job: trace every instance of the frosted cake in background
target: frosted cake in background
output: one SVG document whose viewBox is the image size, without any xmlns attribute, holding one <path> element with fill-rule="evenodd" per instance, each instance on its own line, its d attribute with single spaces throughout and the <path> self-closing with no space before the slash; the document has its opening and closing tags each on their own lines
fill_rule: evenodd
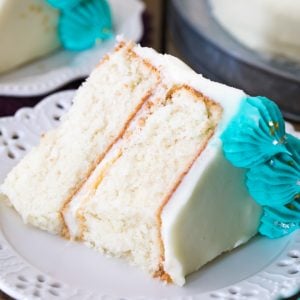
<svg viewBox="0 0 300 300">
<path fill-rule="evenodd" d="M 249 97 L 242 91 L 208 80 L 197 74 L 173 56 L 157 54 L 154 50 L 138 46 L 129 42 L 121 41 L 113 53 L 107 55 L 77 92 L 73 106 L 58 128 L 47 133 L 38 145 L 10 172 L 1 188 L 2 197 L 9 201 L 26 223 L 73 240 L 78 240 L 95 249 L 111 256 L 123 258 L 161 280 L 183 285 L 187 274 L 193 272 L 222 253 L 230 250 L 248 241 L 263 225 L 270 231 L 262 233 L 272 235 L 273 226 L 265 221 L 262 207 L 251 198 L 245 184 L 245 175 L 249 166 L 263 166 L 274 156 L 286 152 L 282 141 L 282 123 L 276 106 L 266 99 Z M 245 130 L 259 134 L 248 135 L 239 130 Z M 252 137 L 251 148 L 243 151 Z M 266 142 L 270 147 L 261 148 L 261 144 Z M 256 161 L 252 158 L 258 154 L 260 158 Z M 265 120 L 274 120 L 265 126 Z M 278 225 L 275 230 L 283 229 Z M 263 129 L 261 134 L 259 123 Z"/>
<path fill-rule="evenodd" d="M 246 46 L 261 53 L 275 56 L 282 56 L 300 62 L 300 2 L 292 0 L 254 0 L 250 1 L 244 0 L 209 0 L 213 16 L 233 37 Z"/>
<path fill-rule="evenodd" d="M 41 57 L 50 53 L 62 46 L 71 50 L 82 50 L 93 46 L 97 39 L 107 39 L 111 34 L 112 25 L 110 13 L 108 5 L 104 0 L 73 1 L 51 0 L 0 0 L 0 73 L 6 72 L 34 59 Z M 85 19 L 80 14 L 83 10 L 88 12 Z"/>
</svg>

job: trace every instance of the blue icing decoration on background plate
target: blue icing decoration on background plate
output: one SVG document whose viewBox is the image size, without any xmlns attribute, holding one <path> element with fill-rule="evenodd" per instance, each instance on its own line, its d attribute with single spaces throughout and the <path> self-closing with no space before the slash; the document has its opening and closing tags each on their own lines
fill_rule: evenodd
<svg viewBox="0 0 300 300">
<path fill-rule="evenodd" d="M 74 7 L 79 4 L 82 0 L 47 0 L 48 3 L 53 7 L 61 10 L 66 9 L 68 9 Z"/>
<path fill-rule="evenodd" d="M 285 144 L 285 126 L 280 111 L 276 105 L 265 97 L 247 97 L 241 106 L 240 111 L 231 123 L 222 136 L 223 146 L 225 157 L 236 167 L 248 168 L 255 164 L 259 164 L 269 159 L 274 155 L 280 153 L 288 153 Z"/>
<path fill-rule="evenodd" d="M 248 169 L 246 174 L 246 181 L 249 193 L 254 199 L 259 204 L 263 207 L 263 212 L 259 229 L 260 233 L 271 238 L 277 238 L 288 234 L 295 230 L 300 228 L 300 140 L 292 135 L 285 133 L 285 128 L 284 121 L 279 109 L 276 104 L 264 97 L 247 97 L 243 103 L 239 112 L 234 118 L 222 136 L 224 155 L 234 166 Z"/>
<path fill-rule="evenodd" d="M 65 49 L 78 51 L 87 49 L 93 47 L 99 42 L 109 39 L 113 36 L 112 19 L 110 8 L 108 2 L 105 0 L 47 0 L 49 4 L 56 8 L 60 9 L 60 15 L 58 27 L 58 33 L 62 44 Z"/>
</svg>

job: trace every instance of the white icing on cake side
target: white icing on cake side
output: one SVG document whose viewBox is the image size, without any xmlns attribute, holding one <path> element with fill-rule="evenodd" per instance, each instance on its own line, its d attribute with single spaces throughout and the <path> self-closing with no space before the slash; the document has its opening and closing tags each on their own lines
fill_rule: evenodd
<svg viewBox="0 0 300 300">
<path fill-rule="evenodd" d="M 161 71 L 165 80 L 171 80 L 180 84 L 186 84 L 191 86 L 218 103 L 223 107 L 223 115 L 214 135 L 209 142 L 206 148 L 195 163 L 163 210 L 162 217 L 162 226 L 161 230 L 165 253 L 164 269 L 176 284 L 183 285 L 185 281 L 185 275 L 197 270 L 203 265 L 226 250 L 230 250 L 245 242 L 257 232 L 261 210 L 249 196 L 244 183 L 244 171 L 233 167 L 227 161 L 223 155 L 220 135 L 237 112 L 243 99 L 246 95 L 243 91 L 213 82 L 196 73 L 178 59 L 169 55 L 160 55 L 151 49 L 137 46 L 135 50 L 140 56 L 148 60 Z"/>
</svg>

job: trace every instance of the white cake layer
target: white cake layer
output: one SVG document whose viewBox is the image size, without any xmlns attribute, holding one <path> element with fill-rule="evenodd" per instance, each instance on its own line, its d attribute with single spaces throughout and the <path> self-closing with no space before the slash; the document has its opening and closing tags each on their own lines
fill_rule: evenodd
<svg viewBox="0 0 300 300">
<path fill-rule="evenodd" d="M 233 117 L 238 111 L 241 103 L 246 95 L 241 91 L 209 80 L 197 74 L 178 59 L 168 55 L 159 55 L 151 49 L 147 48 L 136 47 L 135 51 L 141 56 L 147 59 L 161 71 L 164 79 L 180 84 L 186 84 L 201 92 L 221 105 L 223 109 L 223 116 L 213 137 L 209 142 L 205 150 L 200 156 L 165 207 L 162 214 L 162 236 L 165 254 L 164 269 L 178 286 L 184 284 L 186 275 L 196 270 L 223 252 L 230 250 L 245 242 L 256 234 L 261 213 L 261 209 L 250 197 L 246 189 L 244 179 L 244 171 L 232 167 L 223 155 L 220 136 Z"/>
<path fill-rule="evenodd" d="M 238 0 L 210 0 L 213 13 L 215 17 L 221 25 L 239 41 L 252 49 L 268 54 L 284 56 L 295 60 L 300 61 L 300 2 L 293 0 Z"/>
<path fill-rule="evenodd" d="M 59 47 L 59 42 L 57 32 L 58 12 L 47 5 L 45 0 L 0 0 L 0 73 L 7 71 L 29 61 L 47 54 Z"/>
</svg>

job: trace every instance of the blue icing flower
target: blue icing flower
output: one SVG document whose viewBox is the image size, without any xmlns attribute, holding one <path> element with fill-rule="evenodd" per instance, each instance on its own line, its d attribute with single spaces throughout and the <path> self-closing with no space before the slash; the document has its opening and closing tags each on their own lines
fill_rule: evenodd
<svg viewBox="0 0 300 300">
<path fill-rule="evenodd" d="M 79 4 L 82 0 L 47 0 L 48 3 L 55 8 L 62 10 L 64 9 L 68 9 L 74 7 Z"/>
<path fill-rule="evenodd" d="M 266 162 L 252 168 L 247 173 L 247 178 L 246 182 L 250 195 L 261 205 L 267 205 L 271 206 L 276 205 L 283 205 L 287 204 L 300 195 L 300 162 L 296 160 L 291 156 L 285 154 L 281 154 Z"/>
<path fill-rule="evenodd" d="M 249 169 L 246 176 L 246 182 L 249 192 L 258 204 L 262 205 L 263 209 L 259 231 L 263 235 L 273 238 L 280 237 L 290 233 L 295 230 L 300 228 L 300 140 L 293 136 L 285 133 L 285 128 L 284 121 L 276 104 L 266 98 L 260 97 L 247 97 L 241 107 L 239 114 L 235 117 L 222 137 L 224 154 L 229 161 L 235 166 Z"/>
<path fill-rule="evenodd" d="M 58 33 L 62 44 L 65 49 L 72 50 L 84 50 L 93 47 L 98 42 L 106 40 L 113 36 L 112 21 L 111 13 L 109 5 L 106 0 L 47 0 L 50 5 L 61 10 L 58 27 Z"/>
<path fill-rule="evenodd" d="M 297 163 L 300 164 L 300 139 L 292 135 L 288 134 L 285 136 L 287 137 L 287 141 L 286 145 L 289 152 L 290 152 Z"/>
<path fill-rule="evenodd" d="M 280 111 L 276 104 L 264 97 L 247 97 L 241 106 L 240 111 L 223 134 L 222 136 L 224 155 L 235 167 L 249 168 L 264 162 L 273 156 L 280 153 L 288 153 L 286 146 L 285 125 Z"/>
<path fill-rule="evenodd" d="M 264 207 L 260 225 L 259 230 L 260 234 L 264 235 L 270 238 L 278 238 L 289 234 L 295 230 L 300 228 L 300 204 L 295 201 L 287 206 L 279 207 Z"/>
</svg>

